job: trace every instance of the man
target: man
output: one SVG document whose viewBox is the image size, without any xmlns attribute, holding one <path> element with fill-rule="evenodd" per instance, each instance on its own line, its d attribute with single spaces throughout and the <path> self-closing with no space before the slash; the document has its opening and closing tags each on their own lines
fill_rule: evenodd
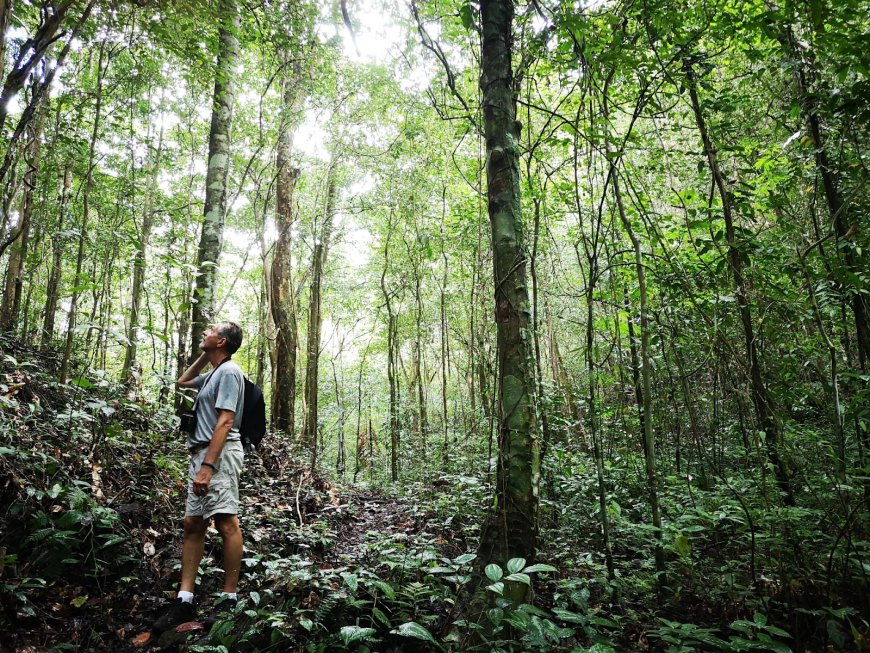
<svg viewBox="0 0 870 653">
<path fill-rule="evenodd" d="M 166 613 L 155 622 L 154 629 L 159 633 L 195 618 L 196 613 L 193 601 L 198 567 L 203 554 L 205 537 L 210 519 L 214 518 L 216 528 L 223 539 L 224 567 L 225 576 L 222 596 L 217 605 L 218 611 L 231 612 L 237 601 L 236 593 L 243 551 L 243 540 L 237 515 L 239 506 L 238 481 L 243 464 L 243 449 L 239 434 L 244 402 L 244 375 L 231 358 L 241 345 L 243 332 L 234 322 L 219 322 L 205 332 L 200 343 L 201 355 L 178 379 L 177 385 L 184 388 L 195 388 L 199 390 L 194 406 L 196 418 L 195 428 L 187 437 L 187 446 L 190 453 L 189 480 L 184 523 L 181 582 L 177 598 Z M 213 369 L 209 374 L 199 374 L 210 363 Z"/>
</svg>

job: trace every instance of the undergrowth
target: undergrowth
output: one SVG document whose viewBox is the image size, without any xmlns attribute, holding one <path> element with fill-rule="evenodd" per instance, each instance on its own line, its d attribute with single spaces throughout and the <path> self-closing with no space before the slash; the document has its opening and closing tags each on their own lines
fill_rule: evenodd
<svg viewBox="0 0 870 653">
<path fill-rule="evenodd" d="M 272 433 L 244 475 L 242 523 L 246 538 L 241 601 L 233 618 L 189 637 L 150 640 L 145 646 L 196 651 L 569 651 L 573 653 L 642 650 L 670 652 L 715 651 L 865 650 L 868 625 L 868 541 L 863 489 L 836 484 L 823 473 L 801 477 L 800 507 L 786 507 L 747 474 L 716 478 L 714 466 L 703 484 L 685 470 L 671 469 L 662 479 L 663 531 L 659 540 L 650 526 L 640 458 L 626 455 L 608 468 L 608 503 L 616 574 L 608 577 L 598 525 L 596 477 L 588 455 L 554 442 L 545 461 L 539 558 L 482 566 L 474 554 L 480 525 L 492 495 L 487 470 L 442 470 L 425 479 L 409 476 L 395 489 L 375 475 L 366 488 L 342 485 L 309 468 L 284 439 Z M 185 456 L 169 410 L 129 395 L 130 390 L 98 376 L 81 377 L 68 385 L 54 380 L 51 354 L 6 346 L 0 379 L 0 518 L 0 648 L 96 651 L 132 649 L 134 636 L 147 630 L 166 598 L 173 596 L 180 565 L 180 518 L 184 494 Z M 221 581 L 219 538 L 212 537 L 201 567 L 199 594 L 207 603 Z M 533 586 L 534 603 L 512 606 L 502 595 L 508 582 Z M 476 572 L 489 601 L 483 614 L 473 619 L 467 611 Z M 651 560 L 659 542 L 668 560 L 666 584 L 660 583 Z M 752 463 L 748 452 L 730 451 L 728 470 Z M 794 431 L 792 442 L 810 448 L 819 439 Z"/>
</svg>

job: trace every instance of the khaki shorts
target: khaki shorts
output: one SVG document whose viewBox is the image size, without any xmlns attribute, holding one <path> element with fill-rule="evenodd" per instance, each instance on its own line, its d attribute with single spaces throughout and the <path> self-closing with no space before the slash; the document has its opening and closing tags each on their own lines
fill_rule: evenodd
<svg viewBox="0 0 870 653">
<path fill-rule="evenodd" d="M 190 456 L 188 479 L 188 490 L 185 516 L 209 518 L 217 514 L 238 514 L 239 504 L 239 476 L 243 468 L 244 454 L 242 443 L 238 441 L 227 441 L 215 464 L 216 470 L 211 479 L 206 496 L 197 496 L 193 490 L 193 482 L 200 468 L 208 448 L 205 447 Z"/>
</svg>

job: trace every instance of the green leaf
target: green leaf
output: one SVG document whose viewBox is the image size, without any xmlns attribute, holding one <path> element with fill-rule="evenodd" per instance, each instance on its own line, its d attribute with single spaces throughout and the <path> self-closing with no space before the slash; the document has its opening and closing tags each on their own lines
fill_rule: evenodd
<svg viewBox="0 0 870 653">
<path fill-rule="evenodd" d="M 88 595 L 83 595 L 75 598 L 71 601 L 72 605 L 77 608 L 81 608 L 88 600 Z"/>
<path fill-rule="evenodd" d="M 495 593 L 502 596 L 504 589 L 504 583 L 500 581 L 487 586 L 486 589 Z"/>
<path fill-rule="evenodd" d="M 507 570 L 511 573 L 520 572 L 525 566 L 526 560 L 522 558 L 514 558 L 509 560 L 507 564 Z"/>
<path fill-rule="evenodd" d="M 93 383 L 92 383 L 87 379 L 83 377 L 79 376 L 71 379 L 69 384 L 77 386 L 84 389 L 89 389 L 94 387 Z"/>
<path fill-rule="evenodd" d="M 503 576 L 503 572 L 499 565 L 491 563 L 486 566 L 485 571 L 486 576 L 491 580 L 495 582 L 500 580 Z"/>
<path fill-rule="evenodd" d="M 372 611 L 373 617 L 379 621 L 387 627 L 391 626 L 389 619 L 383 612 L 380 608 L 375 607 Z"/>
<path fill-rule="evenodd" d="M 351 626 L 345 626 L 340 629 L 340 635 L 345 646 L 349 646 L 351 643 L 359 641 L 371 641 L 375 636 L 377 631 L 373 628 L 363 627 L 353 625 Z"/>
<path fill-rule="evenodd" d="M 552 611 L 557 618 L 568 623 L 573 623 L 583 625 L 587 623 L 588 619 L 586 616 L 572 612 L 568 610 L 560 608 L 553 608 Z"/>
<path fill-rule="evenodd" d="M 352 591 L 356 592 L 358 588 L 358 577 L 354 574 L 346 572 L 342 572 L 341 575 L 345 583 Z"/>
<path fill-rule="evenodd" d="M 471 553 L 467 553 L 459 556 L 452 561 L 459 565 L 465 564 L 476 558 L 476 554 Z"/>
<path fill-rule="evenodd" d="M 120 535 L 110 534 L 105 537 L 105 541 L 100 548 L 107 548 L 121 543 L 127 540 L 125 537 Z"/>
<path fill-rule="evenodd" d="M 394 600 L 396 595 L 394 589 L 388 584 L 380 580 L 374 579 L 369 581 L 372 585 L 381 590 L 382 593 L 390 600 Z"/>
<path fill-rule="evenodd" d="M 256 605 L 259 606 L 261 599 L 260 594 L 255 591 L 251 591 L 250 594 L 251 601 Z"/>
<path fill-rule="evenodd" d="M 406 622 L 397 628 L 391 631 L 391 633 L 406 637 L 410 637 L 430 642 L 440 649 L 443 650 L 431 633 L 426 628 L 415 622 Z"/>
<path fill-rule="evenodd" d="M 557 568 L 551 565 L 545 564 L 534 564 L 524 569 L 524 573 L 528 574 L 538 572 L 556 572 L 559 570 Z"/>
<path fill-rule="evenodd" d="M 504 578 L 508 581 L 519 582 L 531 586 L 530 578 L 527 574 L 523 573 L 512 573 Z"/>
<path fill-rule="evenodd" d="M 679 555 L 684 556 L 688 556 L 691 552 L 691 545 L 687 536 L 682 533 L 678 533 L 675 537 L 674 548 Z"/>
<path fill-rule="evenodd" d="M 463 26 L 466 30 L 470 30 L 473 26 L 473 14 L 472 9 L 470 3 L 467 2 L 461 6 L 459 10 L 459 16 L 461 20 Z"/>
</svg>

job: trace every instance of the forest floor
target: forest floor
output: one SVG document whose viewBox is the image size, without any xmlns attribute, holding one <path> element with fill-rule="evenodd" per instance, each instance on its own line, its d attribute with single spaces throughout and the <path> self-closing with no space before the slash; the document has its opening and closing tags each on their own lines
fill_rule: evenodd
<svg viewBox="0 0 870 653">
<path fill-rule="evenodd" d="M 260 455 L 249 457 L 241 489 L 243 506 L 240 518 L 247 542 L 240 589 L 248 609 L 237 616 L 249 631 L 281 632 L 282 640 L 276 650 L 301 650 L 314 639 L 326 639 L 321 631 L 330 619 L 330 604 L 358 587 L 359 579 L 392 554 L 409 554 L 423 538 L 445 554 L 465 551 L 462 532 L 439 527 L 437 534 L 428 532 L 427 513 L 410 501 L 371 489 L 348 487 L 340 489 L 282 450 L 283 442 L 265 442 Z M 138 479 L 129 477 L 130 451 L 118 450 L 104 442 L 102 459 L 115 458 L 115 466 L 95 462 L 92 455 L 78 461 L 82 471 L 91 466 L 91 493 L 98 493 L 122 518 L 111 530 L 123 534 L 125 542 L 110 541 L 111 556 L 66 550 L 62 544 L 51 556 L 70 555 L 56 574 L 49 563 L 39 579 L 18 579 L 19 605 L 9 605 L 4 598 L 5 625 L 16 625 L 0 637 L 0 649 L 26 653 L 60 650 L 196 650 L 197 643 L 209 642 L 209 629 L 193 623 L 159 637 L 149 629 L 177 588 L 180 563 L 181 525 L 184 496 L 178 474 L 178 453 L 149 450 L 131 454 L 145 472 Z M 201 612 L 206 612 L 222 580 L 220 536 L 210 527 L 198 592 Z M 87 514 L 73 503 L 64 503 L 64 490 L 59 491 L 45 511 L 53 517 L 78 510 L 88 522 Z M 6 487 L 38 488 L 38 479 L 26 479 L 6 468 Z M 62 461 L 75 455 L 58 442 L 45 454 Z M 420 648 L 400 641 L 374 650 L 408 651 Z M 43 430 L 39 443 L 31 440 L 26 450 L 33 454 L 43 449 L 46 434 Z M 50 498 L 52 487 L 29 493 L 38 500 Z M 143 483 L 161 479 L 163 487 L 146 487 Z M 394 590 L 385 583 L 380 591 L 393 595 Z M 294 604 L 293 616 L 280 609 Z M 293 643 L 298 630 L 300 646 Z"/>
<path fill-rule="evenodd" d="M 421 649 L 420 633 L 390 634 L 420 605 L 427 605 L 425 618 L 430 627 L 444 602 L 415 580 L 423 580 L 422 567 L 433 565 L 436 558 L 463 554 L 469 546 L 464 529 L 454 520 L 444 491 L 429 488 L 429 506 L 361 484 L 337 487 L 292 453 L 291 443 L 270 434 L 255 455 L 248 457 L 241 484 L 241 521 L 246 540 L 240 591 L 240 608 L 232 622 L 218 623 L 213 630 L 187 626 L 183 634 L 158 637 L 149 628 L 176 593 L 180 567 L 181 523 L 185 497 L 186 457 L 181 437 L 174 433 L 170 417 L 106 380 L 59 384 L 46 372 L 55 366 L 52 353 L 5 345 L 0 368 L 0 623 L 0 651 L 31 653 L 46 651 L 197 650 L 364 650 L 367 641 L 377 650 L 406 651 Z M 207 612 L 223 581 L 220 536 L 210 528 L 197 591 L 201 612 Z M 379 632 L 357 624 L 377 622 Z"/>
</svg>

